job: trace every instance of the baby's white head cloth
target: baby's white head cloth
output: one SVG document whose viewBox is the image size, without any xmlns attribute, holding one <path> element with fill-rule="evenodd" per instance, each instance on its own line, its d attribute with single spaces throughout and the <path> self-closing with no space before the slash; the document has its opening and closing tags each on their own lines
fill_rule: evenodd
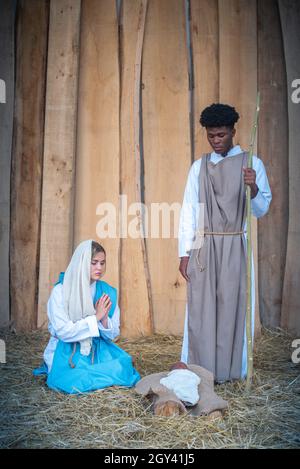
<svg viewBox="0 0 300 469">
<path fill-rule="evenodd" d="M 168 373 L 167 377 L 161 379 L 160 382 L 163 385 L 174 392 L 179 399 L 184 402 L 184 404 L 188 406 L 192 406 L 196 404 L 199 400 L 198 386 L 201 382 L 200 377 L 193 372 L 187 369 L 176 369 Z"/>
</svg>

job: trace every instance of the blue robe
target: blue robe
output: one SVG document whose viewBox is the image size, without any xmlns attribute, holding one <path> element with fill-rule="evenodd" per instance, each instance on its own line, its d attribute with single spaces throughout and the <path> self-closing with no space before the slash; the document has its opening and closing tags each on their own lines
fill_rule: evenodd
<svg viewBox="0 0 300 469">
<path fill-rule="evenodd" d="M 140 378 L 138 373 L 133 366 L 131 356 L 115 344 L 109 339 L 100 336 L 92 339 L 92 348 L 91 353 L 87 356 L 83 356 L 80 352 L 80 346 L 79 342 L 75 344 L 76 350 L 71 361 L 75 366 L 71 367 L 70 362 L 70 358 L 74 349 L 74 343 L 69 343 L 59 340 L 54 355 L 52 366 L 49 373 L 45 363 L 39 368 L 33 371 L 34 375 L 47 374 L 47 385 L 52 389 L 56 391 L 62 391 L 71 394 L 84 393 L 111 386 L 124 386 L 133 387 Z M 104 292 L 109 296 L 112 302 L 112 306 L 109 313 L 109 317 L 112 317 L 117 303 L 117 290 L 103 281 L 97 281 L 94 305 Z M 58 283 L 63 283 L 64 274 L 61 272 Z"/>
</svg>

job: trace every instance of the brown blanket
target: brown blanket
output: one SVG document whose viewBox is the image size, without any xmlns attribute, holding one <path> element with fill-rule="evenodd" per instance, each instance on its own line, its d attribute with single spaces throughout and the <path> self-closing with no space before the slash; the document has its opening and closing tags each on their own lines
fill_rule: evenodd
<svg viewBox="0 0 300 469">
<path fill-rule="evenodd" d="M 188 365 L 188 369 L 196 374 L 200 377 L 201 381 L 198 387 L 198 390 L 200 398 L 197 404 L 192 407 L 186 407 L 171 390 L 160 384 L 160 380 L 168 375 L 168 372 L 154 373 L 143 378 L 136 384 L 135 389 L 138 394 L 152 398 L 153 400 L 154 407 L 158 407 L 162 406 L 166 403 L 173 402 L 177 407 L 180 413 L 188 413 L 193 416 L 208 415 L 216 411 L 222 411 L 228 407 L 228 403 L 217 395 L 214 391 L 214 383 L 213 374 L 207 370 L 197 365 Z"/>
</svg>

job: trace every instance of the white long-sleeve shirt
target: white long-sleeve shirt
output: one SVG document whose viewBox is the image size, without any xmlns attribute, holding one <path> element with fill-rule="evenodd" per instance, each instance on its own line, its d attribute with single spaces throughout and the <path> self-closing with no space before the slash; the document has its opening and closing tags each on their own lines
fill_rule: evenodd
<svg viewBox="0 0 300 469">
<path fill-rule="evenodd" d="M 97 320 L 96 315 L 88 316 L 76 322 L 72 322 L 71 320 L 66 320 L 63 303 L 63 291 L 62 284 L 57 284 L 52 291 L 47 306 L 47 311 L 49 323 L 48 327 L 51 337 L 47 346 L 44 352 L 44 359 L 49 371 L 50 371 L 52 365 L 54 353 L 59 339 L 65 342 L 77 342 L 90 337 L 97 337 L 102 336 L 111 339 L 113 339 L 119 335 L 120 331 L 120 311 L 117 304 L 112 318 L 108 318 L 107 328 L 104 328 L 101 322 Z M 91 294 L 94 299 L 96 289 L 96 282 L 91 283 Z"/>
<path fill-rule="evenodd" d="M 178 250 L 179 257 L 189 256 L 189 251 L 191 248 L 197 227 L 199 212 L 199 179 L 201 164 L 201 159 L 197 159 L 193 164 L 189 172 L 182 205 L 180 217 L 178 239 L 179 237 Z M 259 190 L 255 198 L 251 199 L 252 214 L 258 219 L 267 213 L 272 197 L 268 180 L 263 162 L 257 157 L 253 155 L 253 168 L 256 172 L 256 183 Z M 226 158 L 242 153 L 241 147 L 237 144 L 227 153 Z M 214 152 L 211 155 L 211 161 L 216 164 L 225 158 L 221 155 Z"/>
</svg>

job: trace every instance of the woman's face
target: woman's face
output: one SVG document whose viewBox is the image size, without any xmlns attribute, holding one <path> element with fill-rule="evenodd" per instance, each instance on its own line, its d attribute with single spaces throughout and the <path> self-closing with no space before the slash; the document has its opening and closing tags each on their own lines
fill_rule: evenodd
<svg viewBox="0 0 300 469">
<path fill-rule="evenodd" d="M 98 252 L 100 253 L 95 254 L 91 262 L 91 272 L 90 270 L 91 281 L 96 281 L 101 279 L 105 273 L 106 271 L 106 255 L 102 252 Z"/>
</svg>

